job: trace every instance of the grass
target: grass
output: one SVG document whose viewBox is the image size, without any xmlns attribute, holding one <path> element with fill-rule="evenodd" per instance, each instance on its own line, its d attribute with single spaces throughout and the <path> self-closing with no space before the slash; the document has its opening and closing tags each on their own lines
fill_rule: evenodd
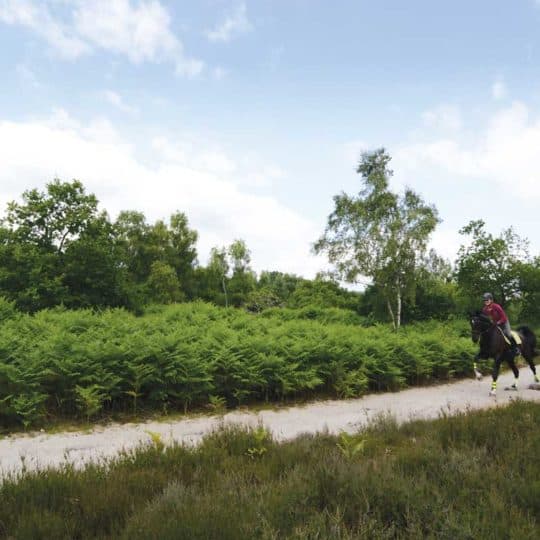
<svg viewBox="0 0 540 540">
<path fill-rule="evenodd" d="M 278 445 L 263 428 L 248 430 L 232 427 L 211 433 L 195 448 L 176 446 L 165 448 L 158 439 L 107 464 L 92 465 L 79 472 L 66 465 L 60 470 L 31 473 L 5 481 L 0 488 L 0 537 L 23 539 L 55 538 L 78 539 L 94 538 L 225 539 L 256 538 L 266 539 L 439 538 L 457 539 L 496 538 L 537 538 L 540 518 L 540 404 L 518 401 L 507 407 L 454 416 L 443 414 L 437 421 L 417 421 L 398 426 L 392 418 L 381 418 L 368 429 L 353 435 L 308 435 Z"/>
</svg>

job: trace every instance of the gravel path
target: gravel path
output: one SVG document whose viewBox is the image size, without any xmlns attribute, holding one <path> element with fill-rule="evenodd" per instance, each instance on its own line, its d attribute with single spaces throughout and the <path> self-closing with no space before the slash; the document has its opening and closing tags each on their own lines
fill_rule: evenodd
<svg viewBox="0 0 540 540">
<path fill-rule="evenodd" d="M 415 418 L 436 418 L 443 411 L 451 414 L 460 411 L 488 408 L 507 403 L 518 397 L 522 399 L 540 401 L 540 391 L 527 388 L 533 379 L 529 368 L 522 368 L 520 378 L 521 387 L 518 392 L 504 391 L 504 387 L 512 382 L 511 372 L 501 374 L 499 381 L 499 389 L 497 398 L 488 397 L 491 378 L 486 376 L 481 382 L 469 379 L 449 384 L 420 388 L 412 388 L 400 392 L 368 395 L 360 399 L 317 402 L 307 405 L 277 410 L 267 410 L 256 412 L 232 412 L 222 416 L 208 416 L 168 422 L 148 422 L 137 424 L 114 424 L 104 427 L 98 427 L 90 432 L 71 432 L 51 434 L 35 433 L 24 435 L 15 435 L 0 439 L 0 478 L 6 474 L 20 472 L 24 465 L 27 470 L 56 466 L 66 461 L 79 466 L 91 461 L 95 462 L 117 455 L 120 450 L 132 448 L 150 440 L 148 432 L 159 433 L 166 444 L 173 441 L 195 444 L 208 432 L 225 422 L 255 426 L 261 423 L 279 440 L 291 439 L 302 433 L 327 430 L 333 434 L 342 431 L 355 432 L 380 413 L 390 413 L 400 422 Z"/>
</svg>

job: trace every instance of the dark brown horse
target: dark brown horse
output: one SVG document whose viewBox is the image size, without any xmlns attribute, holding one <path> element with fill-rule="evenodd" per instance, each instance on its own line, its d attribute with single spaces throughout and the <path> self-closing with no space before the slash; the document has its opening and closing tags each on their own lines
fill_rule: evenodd
<svg viewBox="0 0 540 540">
<path fill-rule="evenodd" d="M 519 371 L 515 362 L 515 356 L 510 346 L 505 339 L 500 329 L 492 322 L 490 318 L 480 312 L 476 312 L 470 316 L 471 332 L 471 336 L 474 343 L 479 343 L 480 347 L 480 351 L 475 357 L 475 361 L 474 368 L 476 377 L 481 379 L 481 375 L 476 366 L 476 360 L 494 358 L 494 363 L 492 377 L 492 386 L 490 395 L 496 395 L 497 381 L 501 364 L 503 360 L 508 363 L 514 374 L 516 381 L 513 385 L 506 389 L 517 390 L 517 380 L 519 376 Z M 521 354 L 528 364 L 533 372 L 535 381 L 539 382 L 534 363 L 534 357 L 539 354 L 536 350 L 536 337 L 533 331 L 526 326 L 521 326 L 516 330 L 521 339 L 521 343 L 519 347 Z"/>
</svg>

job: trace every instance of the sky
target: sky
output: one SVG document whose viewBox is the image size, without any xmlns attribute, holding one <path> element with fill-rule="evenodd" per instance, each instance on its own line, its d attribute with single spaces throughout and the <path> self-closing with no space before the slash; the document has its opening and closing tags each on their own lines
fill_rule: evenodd
<svg viewBox="0 0 540 540">
<path fill-rule="evenodd" d="M 242 238 L 250 250 L 254 270 L 278 270 L 308 277 L 328 268 L 325 258 L 311 254 L 311 246 L 323 233 L 336 193 L 357 194 L 362 180 L 355 171 L 361 152 L 385 147 L 392 157 L 392 190 L 399 192 L 409 186 L 437 208 L 442 221 L 432 236 L 431 246 L 453 263 L 460 245 L 467 240 L 458 231 L 473 219 L 484 219 L 487 231 L 495 235 L 512 226 L 519 237 L 529 239 L 531 255 L 540 255 L 540 0 L 488 1 L 368 0 L 200 0 L 196 2 L 153 0 L 0 0 L 0 217 L 10 200 L 20 200 L 25 189 L 42 189 L 55 178 L 82 181 L 88 192 L 94 193 L 113 220 L 121 210 L 141 210 L 150 223 L 182 210 L 198 233 L 199 261 L 204 264 L 212 247 L 226 246 Z"/>
</svg>

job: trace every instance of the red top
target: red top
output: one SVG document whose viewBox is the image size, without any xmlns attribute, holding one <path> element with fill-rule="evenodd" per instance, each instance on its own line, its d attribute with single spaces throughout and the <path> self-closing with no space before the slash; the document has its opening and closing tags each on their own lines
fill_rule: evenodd
<svg viewBox="0 0 540 540">
<path fill-rule="evenodd" d="M 484 306 L 482 313 L 490 317 L 492 321 L 496 324 L 503 324 L 507 322 L 508 318 L 505 313 L 502 307 L 498 304 L 492 302 L 490 305 Z"/>
</svg>

